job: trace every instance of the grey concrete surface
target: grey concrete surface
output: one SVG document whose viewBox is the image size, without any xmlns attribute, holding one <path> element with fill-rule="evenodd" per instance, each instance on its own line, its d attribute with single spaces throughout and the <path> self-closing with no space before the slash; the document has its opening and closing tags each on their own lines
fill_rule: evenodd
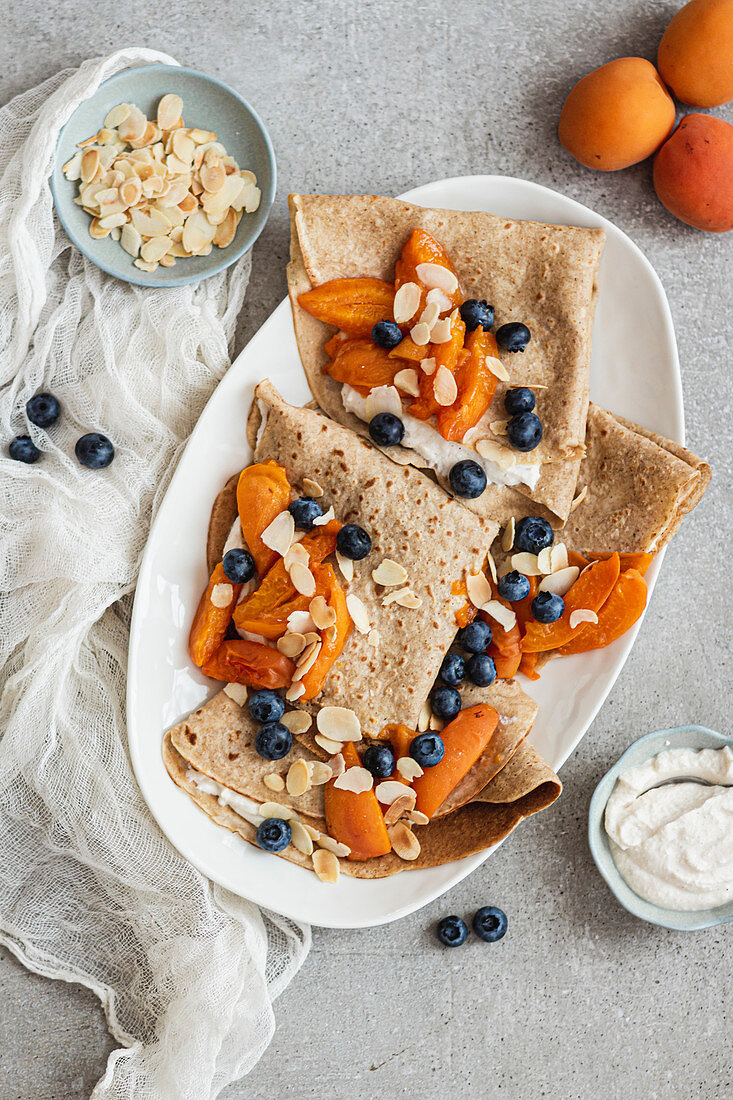
<svg viewBox="0 0 733 1100">
<path fill-rule="evenodd" d="M 241 348 L 284 294 L 288 236 L 284 197 L 289 189 L 394 193 L 438 177 L 487 171 L 521 176 L 559 189 L 609 216 L 642 247 L 661 276 L 671 302 L 680 347 L 689 444 L 714 464 L 714 486 L 672 544 L 636 647 L 606 705 L 563 772 L 565 793 L 557 805 L 519 830 L 480 871 L 427 909 L 390 927 L 354 932 L 315 931 L 312 955 L 277 1005 L 278 1029 L 271 1047 L 249 1077 L 226 1091 L 225 1100 L 357 1096 L 620 1098 L 718 1098 L 733 1096 L 730 1044 L 733 926 L 684 936 L 644 925 L 620 910 L 593 868 L 585 838 L 587 807 L 595 783 L 632 739 L 649 729 L 696 721 L 730 733 L 730 601 L 724 564 L 731 534 L 731 237 L 705 236 L 674 221 L 655 200 L 648 162 L 619 174 L 597 175 L 580 168 L 559 148 L 554 131 L 563 97 L 580 74 L 617 55 L 653 55 L 677 0 L 495 0 L 483 3 L 400 0 L 296 0 L 248 5 L 180 0 L 175 5 L 49 0 L 17 0 L 3 12 L 0 40 L 0 102 L 62 67 L 130 42 L 157 46 L 233 85 L 256 105 L 271 131 L 279 162 L 279 193 L 271 221 L 255 249 L 253 277 L 237 337 Z M 111 1045 L 99 1006 L 87 990 L 37 978 L 0 952 L 0 1100 L 81 1100 L 101 1073 Z M 485 902 L 501 905 L 509 914 L 510 930 L 502 943 L 445 952 L 433 941 L 433 923 L 448 912 L 467 914 Z"/>
</svg>

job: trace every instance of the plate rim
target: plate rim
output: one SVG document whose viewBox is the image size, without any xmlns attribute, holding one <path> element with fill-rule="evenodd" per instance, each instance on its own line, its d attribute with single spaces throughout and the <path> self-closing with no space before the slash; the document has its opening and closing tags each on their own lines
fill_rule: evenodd
<svg viewBox="0 0 733 1100">
<path fill-rule="evenodd" d="M 590 208 L 549 187 L 511 176 L 478 174 L 434 180 L 397 197 L 419 205 L 430 205 L 429 190 L 447 186 L 461 187 L 467 184 L 516 185 L 530 193 L 538 192 L 571 204 L 578 217 L 590 218 L 592 225 L 599 225 L 631 247 L 652 280 L 664 316 L 666 341 L 672 351 L 671 361 L 674 377 L 674 417 L 677 423 L 676 441 L 684 444 L 684 412 L 679 357 L 670 306 L 659 276 L 643 252 L 627 234 L 607 219 Z M 376 919 L 372 916 L 313 920 L 299 912 L 296 907 L 278 905 L 278 912 L 297 921 L 306 921 L 319 927 L 346 928 L 374 927 L 394 921 L 425 906 L 449 890 L 479 867 L 499 845 L 452 862 L 460 869 L 451 879 L 384 913 Z M 197 853 L 190 852 L 186 836 L 172 836 L 161 820 L 147 791 L 147 780 L 138 748 L 139 741 L 132 735 L 136 687 L 128 671 L 126 701 L 130 755 L 134 772 L 147 806 L 167 839 L 204 877 L 265 908 L 273 908 L 250 883 L 246 895 L 202 865 Z M 166 491 L 166 497 L 180 472 L 185 455 L 196 440 L 207 410 L 233 372 L 240 358 L 251 351 L 253 343 L 273 325 L 278 323 L 281 312 L 290 307 L 286 296 L 274 309 L 242 349 L 207 401 L 180 455 Z M 564 753 L 557 769 L 563 766 L 587 732 L 621 673 L 643 620 L 644 614 L 627 634 L 617 673 L 600 696 L 577 736 Z M 128 670 L 134 666 L 140 625 L 137 621 L 142 612 L 136 596 L 131 617 Z M 138 585 L 143 578 L 152 554 L 150 550 L 164 505 L 165 495 L 149 531 L 139 570 Z M 666 551 L 664 547 L 657 555 L 649 571 L 653 588 Z M 427 197 L 419 202 L 415 195 L 423 191 Z"/>
</svg>

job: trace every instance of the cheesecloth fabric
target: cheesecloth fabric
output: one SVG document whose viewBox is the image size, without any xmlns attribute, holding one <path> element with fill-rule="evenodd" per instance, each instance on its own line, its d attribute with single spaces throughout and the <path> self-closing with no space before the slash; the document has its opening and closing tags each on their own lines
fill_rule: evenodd
<svg viewBox="0 0 733 1100">
<path fill-rule="evenodd" d="M 64 71 L 0 109 L 0 812 L 0 939 L 26 966 L 43 975 L 84 983 L 101 998 L 117 1048 L 93 1094 L 95 1100 L 207 1100 L 253 1068 L 275 1031 L 272 1002 L 298 969 L 309 949 L 310 930 L 268 913 L 211 884 L 178 855 L 157 828 L 137 789 L 127 751 L 124 698 L 128 633 L 133 589 L 151 518 L 180 452 L 207 398 L 229 365 L 229 349 L 249 276 L 249 257 L 195 287 L 155 290 L 132 287 L 108 277 L 71 247 L 54 216 L 48 181 L 57 135 L 78 102 L 92 94 L 102 80 L 128 65 L 175 59 L 153 51 L 133 48 Z M 74 459 L 74 441 L 92 429 L 109 434 L 116 446 L 116 459 L 106 471 L 86 470 Z M 47 432 L 27 424 L 24 409 L 28 397 L 43 389 L 55 393 L 63 406 L 61 420 Z M 15 434 L 29 434 L 44 454 L 34 466 L 8 459 L 6 445 Z"/>
</svg>

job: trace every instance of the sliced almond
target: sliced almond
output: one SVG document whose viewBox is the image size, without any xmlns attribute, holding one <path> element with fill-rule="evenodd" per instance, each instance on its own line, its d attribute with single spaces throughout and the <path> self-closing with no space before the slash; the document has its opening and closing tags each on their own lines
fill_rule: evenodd
<svg viewBox="0 0 733 1100">
<path fill-rule="evenodd" d="M 93 180 L 99 168 L 99 150 L 93 147 L 84 151 L 81 160 L 81 179 L 86 182 Z"/>
<path fill-rule="evenodd" d="M 309 612 L 307 611 L 294 611 L 289 614 L 287 620 L 287 628 L 289 632 L 296 632 L 305 635 L 316 630 L 315 625 Z"/>
<path fill-rule="evenodd" d="M 328 851 L 341 858 L 345 858 L 350 854 L 351 850 L 346 844 L 338 841 L 324 833 L 320 833 L 317 842 L 321 848 Z"/>
<path fill-rule="evenodd" d="M 444 720 L 440 718 L 431 712 L 429 724 L 429 729 L 432 731 L 440 731 L 444 728 L 445 724 Z"/>
<path fill-rule="evenodd" d="M 429 289 L 437 288 L 450 295 L 458 289 L 458 280 L 454 273 L 442 265 L 428 262 L 417 264 L 416 269 L 416 274 L 421 283 Z"/>
<path fill-rule="evenodd" d="M 306 690 L 305 685 L 300 682 L 293 682 L 287 690 L 285 696 L 286 700 L 290 702 L 294 702 L 304 695 Z"/>
<path fill-rule="evenodd" d="M 598 624 L 598 619 L 597 614 L 591 609 L 577 609 L 572 611 L 569 618 L 569 624 L 572 631 L 580 625 L 585 623 Z"/>
<path fill-rule="evenodd" d="M 567 548 L 565 544 L 561 542 L 552 547 L 551 556 L 552 573 L 568 567 L 569 561 Z"/>
<path fill-rule="evenodd" d="M 312 716 L 305 711 L 299 710 L 292 710 L 285 713 L 280 720 L 282 724 L 294 734 L 302 734 L 306 732 L 312 724 Z"/>
<path fill-rule="evenodd" d="M 234 590 L 232 585 L 228 583 L 219 583 L 213 586 L 210 596 L 210 601 L 216 608 L 223 609 L 230 605 L 234 598 Z"/>
<path fill-rule="evenodd" d="M 317 595 L 311 602 L 309 606 L 309 611 L 313 620 L 318 630 L 324 630 L 335 624 L 337 619 L 336 610 L 329 605 L 323 596 Z"/>
<path fill-rule="evenodd" d="M 322 785 L 329 781 L 333 776 L 334 772 L 330 764 L 318 760 L 311 762 L 311 781 L 313 785 Z"/>
<path fill-rule="evenodd" d="M 514 544 L 515 530 L 515 518 L 512 516 L 503 531 L 501 541 L 502 550 L 507 553 L 511 550 Z"/>
<path fill-rule="evenodd" d="M 437 360 L 433 357 L 428 357 L 420 360 L 420 368 L 425 374 L 429 376 L 435 373 L 437 365 Z"/>
<path fill-rule="evenodd" d="M 574 566 L 569 566 L 544 577 L 539 586 L 539 591 L 547 591 L 562 596 L 566 594 L 575 582 L 580 572 L 579 568 Z"/>
<path fill-rule="evenodd" d="M 362 740 L 362 734 L 359 719 L 353 710 L 338 706 L 327 706 L 320 709 L 316 719 L 316 723 L 320 733 L 336 742 L 356 742 Z"/>
<path fill-rule="evenodd" d="M 398 857 L 406 861 L 414 861 L 419 856 L 421 849 L 420 843 L 406 822 L 401 820 L 387 829 L 393 850 Z"/>
<path fill-rule="evenodd" d="M 261 804 L 259 811 L 261 816 L 266 819 L 273 818 L 279 818 L 286 821 L 292 820 L 296 815 L 292 809 L 276 802 L 266 802 Z"/>
<path fill-rule="evenodd" d="M 281 776 L 275 773 L 270 773 L 264 776 L 263 781 L 264 785 L 274 792 L 282 792 L 285 788 L 285 782 Z"/>
<path fill-rule="evenodd" d="M 374 648 L 378 648 L 380 641 L 380 636 L 378 631 L 374 628 L 369 631 L 369 633 L 367 636 L 367 643 Z"/>
<path fill-rule="evenodd" d="M 497 465 L 502 469 L 507 469 L 514 464 L 515 456 L 513 452 L 508 448 L 502 446 L 493 440 L 487 438 L 483 438 L 476 441 L 475 448 L 478 454 Z"/>
<path fill-rule="evenodd" d="M 427 825 L 430 819 L 427 815 L 415 809 L 408 813 L 407 818 L 411 823 L 419 825 Z"/>
<path fill-rule="evenodd" d="M 527 576 L 541 576 L 542 572 L 539 566 L 537 555 L 526 552 L 520 552 L 511 556 L 511 568 Z"/>
<path fill-rule="evenodd" d="M 367 422 L 380 413 L 389 412 L 400 417 L 402 413 L 402 405 L 400 395 L 395 386 L 377 386 L 371 390 L 366 400 L 365 410 Z"/>
<path fill-rule="evenodd" d="M 483 610 L 503 626 L 505 630 L 510 631 L 516 622 L 516 613 L 511 609 L 505 607 L 502 603 L 497 600 L 492 600 L 483 606 Z"/>
<path fill-rule="evenodd" d="M 313 851 L 312 855 L 314 870 L 320 881 L 331 884 L 337 883 L 339 876 L 339 865 L 337 857 L 331 852 L 322 848 L 318 848 Z"/>
<path fill-rule="evenodd" d="M 225 248 L 229 246 L 234 238 L 237 227 L 237 221 L 236 216 L 233 210 L 229 209 L 223 219 L 217 226 L 216 233 L 214 234 L 213 243 L 216 247 Z"/>
<path fill-rule="evenodd" d="M 316 517 L 313 521 L 313 527 L 324 526 L 331 522 L 335 517 L 334 507 L 330 505 L 329 509 L 320 516 Z"/>
<path fill-rule="evenodd" d="M 344 746 L 340 746 L 339 751 L 332 755 L 328 763 L 332 771 L 334 777 L 336 777 L 345 771 L 345 762 L 341 750 Z"/>
<path fill-rule="evenodd" d="M 297 633 L 286 633 L 277 640 L 276 647 L 278 651 L 289 658 L 293 659 L 300 655 L 306 647 L 306 641 L 304 635 Z"/>
<path fill-rule="evenodd" d="M 444 291 L 436 286 L 428 291 L 426 298 L 426 303 L 430 303 L 434 302 L 438 305 L 440 314 L 452 310 L 453 306 L 452 300 Z"/>
<path fill-rule="evenodd" d="M 420 394 L 418 374 L 416 370 L 412 368 L 406 368 L 396 373 L 394 377 L 394 383 L 397 388 L 403 392 L 416 397 Z"/>
<path fill-rule="evenodd" d="M 248 696 L 248 690 L 246 685 L 232 682 L 227 684 L 223 690 L 234 702 L 243 707 L 247 700 Z"/>
<path fill-rule="evenodd" d="M 313 666 L 318 658 L 322 645 L 319 639 L 309 645 L 299 658 L 294 675 L 294 679 L 298 680 L 302 680 L 307 674 Z"/>
<path fill-rule="evenodd" d="M 466 586 L 468 597 L 473 606 L 479 609 L 483 608 L 488 602 L 492 600 L 492 590 L 486 575 L 482 572 L 476 574 L 472 573 L 466 573 Z"/>
<path fill-rule="evenodd" d="M 153 237 L 141 247 L 141 255 L 143 259 L 149 262 L 159 261 L 166 255 L 170 248 L 172 243 L 167 236 Z"/>
<path fill-rule="evenodd" d="M 435 323 L 432 328 L 431 333 L 431 341 L 436 344 L 446 343 L 452 338 L 452 323 L 450 317 L 445 317 Z"/>
<path fill-rule="evenodd" d="M 182 128 L 174 132 L 172 140 L 172 146 L 175 156 L 183 163 L 187 165 L 192 161 L 196 146 L 190 137 Z M 203 184 L 203 176 L 203 167 L 202 165 L 201 178 Z"/>
<path fill-rule="evenodd" d="M 276 516 L 261 534 L 261 539 L 265 546 L 284 557 L 292 545 L 295 532 L 294 520 L 291 513 L 286 509 Z"/>
<path fill-rule="evenodd" d="M 297 561 L 308 568 L 310 561 L 310 557 L 306 548 L 298 542 L 293 542 L 287 551 L 284 556 L 284 564 L 287 571 L 289 572 Z"/>
<path fill-rule="evenodd" d="M 161 130 L 170 130 L 182 116 L 183 102 L 180 96 L 174 93 L 168 93 L 162 97 L 158 104 L 156 117 L 157 123 Z"/>
<path fill-rule="evenodd" d="M 112 129 L 116 129 L 128 116 L 130 112 L 130 105 L 126 103 L 122 103 L 110 109 L 105 117 L 104 123 L 105 127 Z"/>
<path fill-rule="evenodd" d="M 487 554 L 487 561 L 492 579 L 495 585 L 497 584 L 498 580 L 496 565 L 490 550 L 489 550 Z"/>
<path fill-rule="evenodd" d="M 304 855 L 312 855 L 314 852 L 314 845 L 312 839 L 302 823 L 296 819 L 290 822 L 291 832 L 291 842 L 294 847 Z"/>
<path fill-rule="evenodd" d="M 417 727 L 419 732 L 424 732 L 428 729 L 430 720 L 431 710 L 429 702 L 425 701 L 422 706 L 418 718 Z"/>
<path fill-rule="evenodd" d="M 507 430 L 508 420 L 502 420 L 490 421 L 489 426 L 490 430 L 496 435 L 507 435 Z"/>
<path fill-rule="evenodd" d="M 396 780 L 385 780 L 377 785 L 375 789 L 376 796 L 379 802 L 385 805 L 390 805 L 398 798 L 402 796 L 406 793 L 406 788 L 404 783 Z"/>
<path fill-rule="evenodd" d="M 368 634 L 371 628 L 368 612 L 362 600 L 355 593 L 349 593 L 346 597 L 346 604 L 348 612 L 358 632 L 362 634 Z"/>
<path fill-rule="evenodd" d="M 408 578 L 407 570 L 399 563 L 389 558 L 384 558 L 376 568 L 372 570 L 372 577 L 375 582 L 386 587 L 405 584 Z"/>
<path fill-rule="evenodd" d="M 508 372 L 501 360 L 493 356 L 487 356 L 485 359 L 486 366 L 496 378 L 502 381 L 509 381 L 510 377 Z"/>
<path fill-rule="evenodd" d="M 419 322 L 427 324 L 430 329 L 432 326 L 438 318 L 440 313 L 440 309 L 437 303 L 433 301 L 426 303 L 426 307 L 422 312 L 419 318 Z"/>
<path fill-rule="evenodd" d="M 572 513 L 585 499 L 587 495 L 589 486 L 585 485 L 578 495 L 574 498 L 570 506 L 570 512 Z"/>
<path fill-rule="evenodd" d="M 309 768 L 305 760 L 301 759 L 292 763 L 287 773 L 286 784 L 286 788 L 289 794 L 293 797 L 300 797 L 310 788 L 311 784 L 310 773 Z"/>
<path fill-rule="evenodd" d="M 297 560 L 290 569 L 290 577 L 294 587 L 301 594 L 307 597 L 314 597 L 316 590 L 316 582 L 313 574 L 308 567 Z"/>
<path fill-rule="evenodd" d="M 344 745 L 341 741 L 337 741 L 322 734 L 317 733 L 314 738 L 315 742 L 326 752 L 330 755 L 333 756 L 339 755 Z"/>
<path fill-rule="evenodd" d="M 414 343 L 419 346 L 425 346 L 431 341 L 431 328 L 424 322 L 419 322 L 411 329 L 411 337 Z"/>
<path fill-rule="evenodd" d="M 344 556 L 336 549 L 335 557 L 340 571 L 345 581 L 349 583 L 353 580 L 354 572 L 354 564 L 353 560 Z"/>
<path fill-rule="evenodd" d="M 421 289 L 415 282 L 406 282 L 400 287 L 395 294 L 393 306 L 393 316 L 396 324 L 402 324 L 412 319 L 418 309 L 421 298 Z"/>
<path fill-rule="evenodd" d="M 302 482 L 302 486 L 305 494 L 315 499 L 319 498 L 324 495 L 324 489 L 313 479 L 305 477 Z"/>
<path fill-rule="evenodd" d="M 120 136 L 125 142 L 129 142 L 138 141 L 144 135 L 147 125 L 147 119 L 140 109 L 131 104 L 128 113 L 122 121 L 118 124 L 117 129 Z"/>
<path fill-rule="evenodd" d="M 334 787 L 357 794 L 363 793 L 372 789 L 373 783 L 373 778 L 372 773 L 365 768 L 360 766 L 353 766 L 346 769 L 343 774 L 338 777 L 334 780 Z"/>
<path fill-rule="evenodd" d="M 438 404 L 444 407 L 450 406 L 456 401 L 458 394 L 457 384 L 453 374 L 446 366 L 442 365 L 438 367 L 433 384 L 435 399 Z"/>
<path fill-rule="evenodd" d="M 543 548 L 537 555 L 537 566 L 541 574 L 548 575 L 553 571 L 552 569 L 551 552 L 552 548 L 548 546 Z"/>
<path fill-rule="evenodd" d="M 402 778 L 410 782 L 423 775 L 423 768 L 410 756 L 406 756 L 398 759 L 396 765 L 396 769 Z"/>
<path fill-rule="evenodd" d="M 385 825 L 390 826 L 414 809 L 416 798 L 415 792 L 409 788 L 405 788 L 405 793 L 394 800 L 384 814 Z"/>
</svg>

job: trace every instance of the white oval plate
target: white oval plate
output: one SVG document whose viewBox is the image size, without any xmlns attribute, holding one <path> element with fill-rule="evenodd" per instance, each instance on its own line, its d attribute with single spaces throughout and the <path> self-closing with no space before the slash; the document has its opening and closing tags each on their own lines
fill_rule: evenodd
<svg viewBox="0 0 733 1100">
<path fill-rule="evenodd" d="M 160 754 L 162 733 L 213 694 L 212 686 L 190 662 L 186 648 L 190 620 L 206 582 L 205 541 L 212 502 L 226 480 L 250 461 L 251 451 L 245 439 L 245 425 L 255 383 L 268 376 L 290 403 L 304 404 L 310 396 L 296 346 L 288 300 L 281 303 L 235 361 L 207 405 L 189 441 L 153 525 L 141 567 L 132 621 L 128 674 L 128 723 L 131 758 L 143 795 L 161 828 L 178 850 L 204 874 L 239 895 L 298 920 L 331 927 L 365 927 L 395 920 L 430 902 L 474 870 L 491 854 L 489 850 L 442 866 L 371 881 L 342 877 L 336 886 L 324 885 L 311 873 L 260 851 L 210 821 L 168 777 Z M 593 337 L 591 392 L 596 402 L 676 441 L 684 442 L 683 411 L 678 359 L 670 311 L 659 278 L 638 248 L 615 226 L 586 207 L 544 187 L 514 178 L 479 176 L 437 181 L 409 192 L 404 198 L 421 205 L 491 212 L 513 218 L 605 228 L 608 236 L 601 265 L 600 292 Z M 555 770 L 559 769 L 587 730 L 620 672 L 638 631 L 639 624 L 607 649 L 550 663 L 539 682 L 523 684 L 541 705 L 530 740 Z M 646 576 L 651 592 L 663 557 L 660 553 Z"/>
</svg>

